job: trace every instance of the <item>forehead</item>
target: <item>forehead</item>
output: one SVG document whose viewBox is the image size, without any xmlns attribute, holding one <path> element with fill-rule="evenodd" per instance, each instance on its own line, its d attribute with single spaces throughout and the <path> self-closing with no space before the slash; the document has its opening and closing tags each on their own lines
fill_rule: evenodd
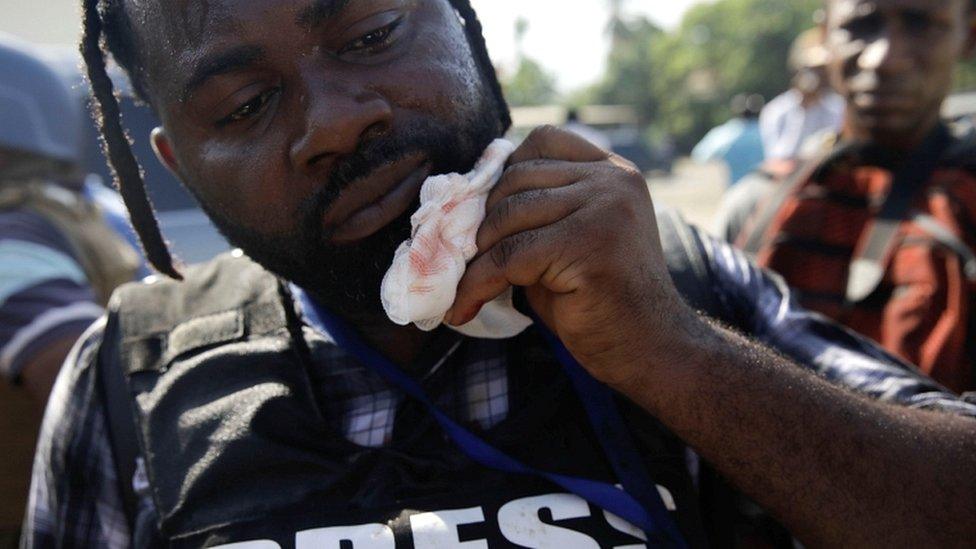
<svg viewBox="0 0 976 549">
<path fill-rule="evenodd" d="M 131 19 L 142 23 L 142 31 L 152 39 L 162 38 L 169 53 L 179 53 L 173 49 L 182 49 L 203 44 L 213 37 L 243 31 L 248 21 L 259 19 L 269 20 L 271 16 L 295 12 L 302 9 L 326 11 L 340 8 L 350 0 L 158 0 L 154 1 L 135 1 L 130 3 Z M 353 2 L 369 2 L 369 0 L 351 0 Z"/>
<path fill-rule="evenodd" d="M 146 2 L 137 0 L 131 6 L 130 20 L 138 22 L 141 46 L 147 60 L 148 69 L 155 93 L 177 94 L 177 84 L 202 61 L 220 51 L 247 45 L 275 48 L 284 46 L 293 47 L 317 27 L 322 26 L 336 15 L 348 12 L 362 12 L 415 4 L 432 3 L 438 0 L 159 0 Z"/>
</svg>

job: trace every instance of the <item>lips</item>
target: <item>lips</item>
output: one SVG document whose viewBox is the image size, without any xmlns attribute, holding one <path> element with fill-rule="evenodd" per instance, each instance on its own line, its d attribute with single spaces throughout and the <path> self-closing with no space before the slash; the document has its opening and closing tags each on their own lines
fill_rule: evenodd
<svg viewBox="0 0 976 549">
<path fill-rule="evenodd" d="M 342 192 L 323 218 L 323 225 L 331 234 L 331 241 L 336 244 L 348 244 L 367 238 L 398 218 L 413 204 L 431 170 L 430 165 L 422 155 L 415 154 L 380 168 L 364 178 L 352 182 Z"/>
</svg>

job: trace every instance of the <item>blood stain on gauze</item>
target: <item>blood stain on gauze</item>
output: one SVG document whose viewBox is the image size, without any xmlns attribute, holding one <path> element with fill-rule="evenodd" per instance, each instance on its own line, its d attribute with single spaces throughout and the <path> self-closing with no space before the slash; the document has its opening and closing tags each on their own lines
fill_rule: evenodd
<svg viewBox="0 0 976 549">
<path fill-rule="evenodd" d="M 392 265 L 384 277 L 381 289 L 382 302 L 389 319 L 400 325 L 414 324 L 423 330 L 430 331 L 439 326 L 456 298 L 456 290 L 468 264 L 477 254 L 476 238 L 478 230 L 485 217 L 485 208 L 488 195 L 503 173 L 505 163 L 516 147 L 509 142 L 500 138 L 491 144 L 470 173 L 433 176 L 425 181 L 420 194 L 421 206 L 412 217 L 412 236 L 396 250 Z M 512 297 L 510 292 L 485 305 L 474 321 L 456 329 L 469 336 L 483 338 L 508 338 L 523 332 L 532 322 L 512 307 Z"/>
</svg>

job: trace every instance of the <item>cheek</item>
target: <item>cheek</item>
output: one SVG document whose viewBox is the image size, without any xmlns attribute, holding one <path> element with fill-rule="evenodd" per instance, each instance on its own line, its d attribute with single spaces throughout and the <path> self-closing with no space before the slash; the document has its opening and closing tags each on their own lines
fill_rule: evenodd
<svg viewBox="0 0 976 549">
<path fill-rule="evenodd" d="M 193 179 L 193 190 L 209 211 L 213 211 L 233 222 L 264 234 L 273 235 L 286 235 L 294 233 L 298 225 L 298 208 L 304 198 L 299 188 L 283 184 L 288 178 L 286 165 L 279 159 L 281 155 L 276 153 L 281 147 L 237 146 L 205 142 L 199 149 L 200 155 Z"/>
<path fill-rule="evenodd" d="M 962 57 L 965 41 L 961 36 L 953 36 L 952 40 L 945 36 L 943 40 L 938 40 L 928 46 L 921 44 L 915 49 L 920 57 L 918 65 L 925 73 L 925 80 L 933 84 L 925 88 L 934 93 L 940 93 L 944 92 L 943 88 L 949 85 L 954 74 L 956 62 Z"/>
<path fill-rule="evenodd" d="M 410 54 L 403 58 L 423 62 L 403 62 L 394 67 L 398 74 L 395 78 L 385 78 L 390 82 L 394 82 L 397 87 L 384 90 L 384 95 L 395 99 L 399 106 L 411 110 L 424 111 L 444 120 L 464 120 L 466 112 L 482 102 L 486 90 L 465 35 L 454 13 L 437 10 L 436 3 L 429 3 L 427 15 L 435 20 L 414 41 Z"/>
</svg>

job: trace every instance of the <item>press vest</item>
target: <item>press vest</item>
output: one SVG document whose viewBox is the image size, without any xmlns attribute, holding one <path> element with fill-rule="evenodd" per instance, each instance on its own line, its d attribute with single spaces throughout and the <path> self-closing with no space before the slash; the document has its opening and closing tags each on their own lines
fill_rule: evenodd
<svg viewBox="0 0 976 549">
<path fill-rule="evenodd" d="M 176 547 L 225 546 L 253 549 L 324 547 L 382 548 L 467 547 L 640 547 L 644 533 L 616 517 L 535 477 L 505 474 L 481 467 L 465 457 L 428 414 L 410 412 L 409 402 L 398 414 L 391 445 L 376 449 L 355 446 L 334 430 L 322 415 L 312 381 L 319 373 L 305 367 L 325 363 L 329 341 L 306 328 L 303 337 L 312 360 L 304 361 L 293 337 L 296 332 L 279 280 L 246 258 L 228 255 L 188 272 L 185 281 L 126 286 L 114 296 L 99 359 L 123 371 L 140 453 L 144 459 L 158 522 L 138 527 L 158 531 L 165 543 Z M 496 447 L 536 468 L 612 483 L 616 481 L 581 404 L 560 366 L 538 333 L 531 330 L 505 343 L 510 387 L 516 387 L 507 420 L 480 435 Z M 624 418 L 665 503 L 690 546 L 706 545 L 697 496 L 687 469 L 685 446 L 642 410 L 620 398 Z M 689 233 L 664 241 L 667 250 L 696 245 Z M 673 261 L 676 270 L 701 268 L 683 255 Z M 135 539 L 151 539 L 155 532 L 135 532 Z"/>
</svg>

